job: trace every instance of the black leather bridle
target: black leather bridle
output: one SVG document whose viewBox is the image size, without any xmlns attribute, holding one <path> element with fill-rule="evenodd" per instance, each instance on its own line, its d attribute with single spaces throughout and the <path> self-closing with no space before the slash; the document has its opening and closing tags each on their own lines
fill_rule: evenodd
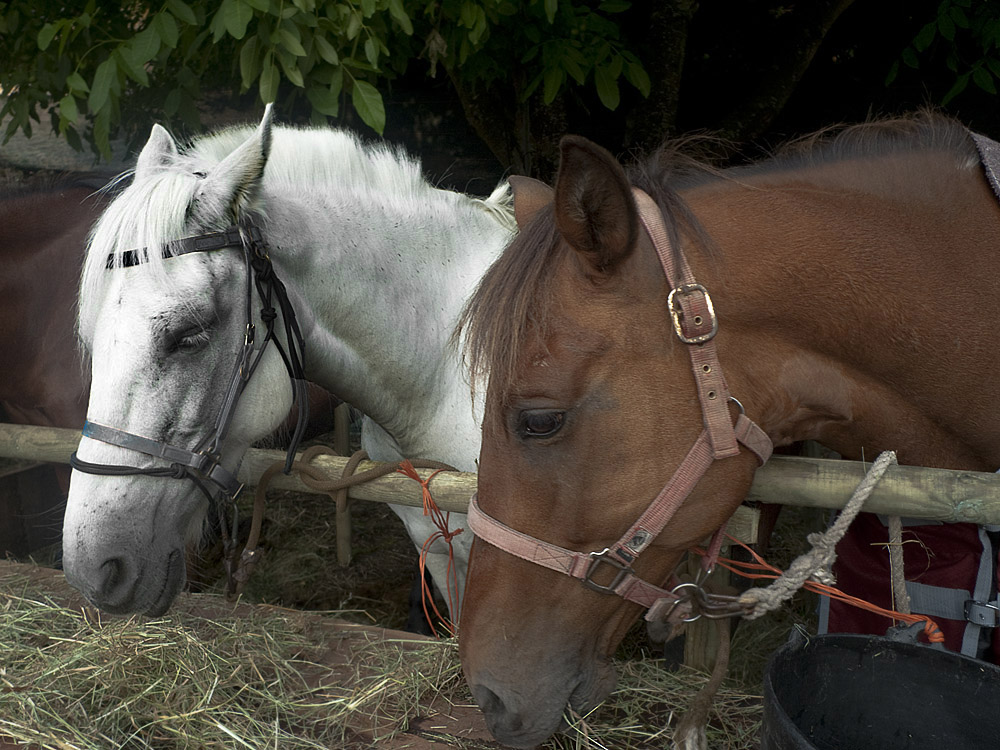
<svg viewBox="0 0 1000 750">
<path fill-rule="evenodd" d="M 168 243 L 160 250 L 164 259 L 192 253 L 238 248 L 243 251 L 246 267 L 246 331 L 243 346 L 237 360 L 223 404 L 216 418 L 214 429 L 190 450 L 87 420 L 82 431 L 83 436 L 171 462 L 169 467 L 139 467 L 85 462 L 72 453 L 70 463 L 73 469 L 89 474 L 109 476 L 145 475 L 191 480 L 218 509 L 221 522 L 224 505 L 233 505 L 234 513 L 231 535 L 227 534 L 225 522 L 221 524 L 227 548 L 235 541 L 237 521 L 234 501 L 244 487 L 236 477 L 221 465 L 221 447 L 229 431 L 239 399 L 258 365 L 269 342 L 273 342 L 281 356 L 291 380 L 294 401 L 298 406 L 298 420 L 286 455 L 285 474 L 289 473 L 308 420 L 308 402 L 306 381 L 304 375 L 304 341 L 284 285 L 276 275 L 258 227 L 249 218 L 223 231 L 186 238 Z M 262 345 L 254 357 L 255 328 L 252 315 L 252 285 L 257 287 L 262 306 L 260 313 L 266 332 Z M 118 266 L 131 267 L 148 261 L 148 249 L 125 251 Z M 280 310 L 286 334 L 287 350 L 274 335 L 276 316 L 275 303 Z M 114 256 L 109 256 L 106 267 L 110 270 L 116 268 Z M 206 483 L 218 490 L 214 497 Z"/>
</svg>

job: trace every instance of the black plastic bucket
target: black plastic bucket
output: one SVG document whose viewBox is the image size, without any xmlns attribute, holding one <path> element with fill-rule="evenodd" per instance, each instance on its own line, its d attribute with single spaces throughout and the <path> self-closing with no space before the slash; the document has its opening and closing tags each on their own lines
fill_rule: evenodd
<svg viewBox="0 0 1000 750">
<path fill-rule="evenodd" d="M 766 670 L 760 750 L 976 750 L 1000 747 L 1000 667 L 920 644 L 900 642 L 883 637 L 852 635 L 825 635 L 808 639 L 796 635 L 773 655 Z"/>
</svg>

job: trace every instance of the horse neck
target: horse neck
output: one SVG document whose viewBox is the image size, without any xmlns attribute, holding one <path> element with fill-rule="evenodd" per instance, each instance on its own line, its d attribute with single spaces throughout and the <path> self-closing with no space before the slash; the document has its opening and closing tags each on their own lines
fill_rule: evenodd
<svg viewBox="0 0 1000 750">
<path fill-rule="evenodd" d="M 701 188 L 687 196 L 699 218 L 721 248 L 714 260 L 691 253 L 698 274 L 706 279 L 722 317 L 719 348 L 734 396 L 754 403 L 754 416 L 778 445 L 813 438 L 851 458 L 872 458 L 883 449 L 896 449 L 902 463 L 991 470 L 1000 465 L 1000 414 L 973 394 L 989 395 L 992 403 L 1000 386 L 1000 356 L 981 345 L 994 337 L 989 311 L 999 309 L 1000 291 L 983 281 L 1000 273 L 998 205 L 975 167 L 956 169 L 954 154 L 885 158 L 879 163 L 852 163 Z"/>
<path fill-rule="evenodd" d="M 268 234 L 274 260 L 294 296 L 303 299 L 308 377 L 355 406 L 390 434 L 405 455 L 434 454 L 443 460 L 458 461 L 447 444 L 457 433 L 473 433 L 477 428 L 458 355 L 449 344 L 461 308 L 485 271 L 509 239 L 509 233 L 488 211 L 465 196 L 428 187 L 420 202 L 367 193 L 316 194 L 305 191 L 297 195 L 267 198 Z"/>
</svg>

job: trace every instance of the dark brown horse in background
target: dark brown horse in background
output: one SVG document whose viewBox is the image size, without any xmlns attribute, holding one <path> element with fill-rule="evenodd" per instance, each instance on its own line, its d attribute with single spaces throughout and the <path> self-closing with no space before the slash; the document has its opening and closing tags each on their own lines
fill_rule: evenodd
<svg viewBox="0 0 1000 750">
<path fill-rule="evenodd" d="M 0 187 L 0 358 L 0 420 L 11 423 L 80 429 L 84 423 L 90 376 L 82 361 L 75 333 L 75 303 L 86 237 L 106 203 L 98 190 L 109 181 L 107 176 L 83 175 Z M 28 478 L 11 484 L 0 500 L 0 553 L 23 554 L 58 540 L 69 475 L 68 467 L 55 466 L 55 480 L 43 469 L 31 470 Z"/>
<path fill-rule="evenodd" d="M 1000 318 L 1000 207 L 984 177 L 975 146 L 964 127 L 940 117 L 924 116 L 851 128 L 756 165 L 720 172 L 681 166 L 667 154 L 628 175 L 609 153 L 582 139 L 565 139 L 555 190 L 522 181 L 514 197 L 522 231 L 484 280 L 464 319 L 472 366 L 490 375 L 479 475 L 481 512 L 522 533 L 584 555 L 613 547 L 670 479 L 704 428 L 696 381 L 703 373 L 688 360 L 692 344 L 677 340 L 669 312 L 683 312 L 675 300 L 637 209 L 636 185 L 655 199 L 676 260 L 683 256 L 714 301 L 719 330 L 713 340 L 726 384 L 716 396 L 732 394 L 777 447 L 811 438 L 851 459 L 872 458 L 885 449 L 897 450 L 900 463 L 990 472 L 1000 466 Z M 615 683 L 611 655 L 641 608 L 477 539 L 473 552 L 459 638 L 465 676 L 497 739 L 518 747 L 533 747 L 558 729 L 567 704 L 582 714 L 604 699 Z M 718 529 L 744 498 L 759 460 L 744 447 L 737 454 L 714 461 L 658 535 L 630 565 L 619 564 L 653 585 L 664 586 L 685 551 Z M 618 569 L 607 564 L 596 583 L 609 587 Z M 727 419 L 736 420 L 741 406 L 730 401 Z M 701 292 L 688 288 L 679 297 L 701 299 Z"/>
<path fill-rule="evenodd" d="M 83 425 L 90 381 L 81 362 L 75 334 L 75 302 L 87 234 L 106 203 L 97 191 L 108 179 L 81 177 L 29 187 L 7 187 L 0 191 L 0 344 L 5 364 L 0 371 L 0 405 L 4 421 L 22 424 L 79 428 Z"/>
</svg>

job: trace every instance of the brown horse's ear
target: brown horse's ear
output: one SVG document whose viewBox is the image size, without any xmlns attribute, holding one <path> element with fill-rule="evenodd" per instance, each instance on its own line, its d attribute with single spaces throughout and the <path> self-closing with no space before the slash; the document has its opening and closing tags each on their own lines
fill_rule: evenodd
<svg viewBox="0 0 1000 750">
<path fill-rule="evenodd" d="M 553 199 L 553 191 L 551 187 L 540 181 L 530 177 L 522 176 L 512 176 L 508 178 L 513 195 L 515 220 L 519 230 L 524 230 L 531 221 L 540 210 L 551 203 Z"/>
<path fill-rule="evenodd" d="M 561 159 L 555 187 L 555 215 L 557 227 L 565 240 L 577 250 L 594 271 L 604 274 L 611 271 L 631 253 L 636 241 L 638 225 L 637 211 L 631 188 L 621 166 L 608 151 L 584 138 L 566 135 L 560 143 Z"/>
</svg>

